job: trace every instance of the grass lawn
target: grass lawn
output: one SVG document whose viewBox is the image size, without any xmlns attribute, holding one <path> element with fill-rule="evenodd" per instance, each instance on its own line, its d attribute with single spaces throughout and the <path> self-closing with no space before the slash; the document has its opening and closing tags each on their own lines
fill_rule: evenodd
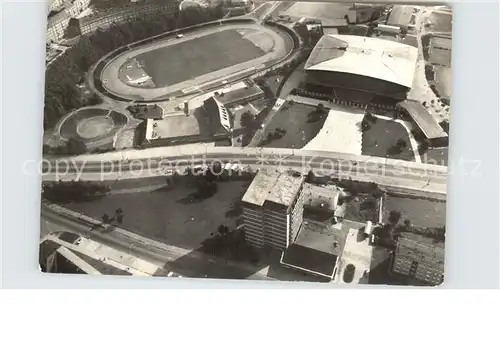
<svg viewBox="0 0 500 351">
<path fill-rule="evenodd" d="M 73 203 L 66 205 L 70 209 L 100 220 L 104 214 L 113 215 L 118 208 L 122 209 L 124 214 L 122 227 L 140 235 L 173 245 L 190 249 L 200 247 L 202 242 L 209 237 L 211 232 L 216 233 L 218 227 L 221 223 L 233 229 L 236 225 L 237 215 L 234 205 L 238 203 L 248 185 L 248 181 L 218 182 L 217 192 L 210 198 L 194 201 L 189 201 L 191 195 L 196 192 L 196 188 L 182 179 L 171 187 L 157 191 L 110 195 L 88 202 Z M 147 186 L 146 179 L 141 186 Z"/>
<path fill-rule="evenodd" d="M 446 166 L 448 165 L 448 147 L 443 147 L 445 148 L 441 148 L 429 149 L 422 157 L 422 161 L 425 163 L 441 165 Z"/>
<path fill-rule="evenodd" d="M 273 148 L 290 148 L 299 149 L 303 147 L 312 139 L 316 136 L 323 126 L 325 122 L 326 118 L 319 119 L 309 118 L 310 113 L 316 111 L 316 107 L 312 106 L 295 103 L 291 105 L 287 102 L 273 117 L 266 129 L 267 132 L 272 132 L 277 128 L 282 128 L 286 130 L 286 134 L 279 139 L 272 140 L 271 142 L 267 142 L 262 146 Z"/>
<path fill-rule="evenodd" d="M 383 222 L 387 224 L 389 215 L 391 211 L 399 211 L 401 214 L 400 224 L 403 224 L 404 220 L 409 219 L 413 226 L 422 228 L 426 227 L 431 228 L 436 228 L 444 226 L 446 223 L 446 202 L 417 198 L 404 197 L 392 195 L 387 195 L 383 201 Z"/>
<path fill-rule="evenodd" d="M 265 53 L 250 41 L 246 39 L 236 30 L 225 30 L 219 32 L 160 48 L 137 56 L 136 58 L 144 64 L 144 68 L 148 75 L 152 77 L 156 87 L 161 87 L 178 83 L 212 72 L 260 57 Z"/>
<path fill-rule="evenodd" d="M 363 223 L 367 221 L 371 221 L 374 223 L 378 223 L 379 211 L 379 200 L 372 196 L 366 195 L 359 195 L 349 200 L 346 200 L 345 205 L 346 205 L 344 214 L 344 218 L 350 220 Z"/>
<path fill-rule="evenodd" d="M 376 119 L 376 123 L 370 123 L 371 127 L 367 130 L 363 131 L 362 138 L 362 154 L 365 155 L 379 157 L 384 157 L 411 161 L 415 161 L 415 157 L 412 149 L 408 135 L 404 127 L 395 121 Z M 403 139 L 406 143 L 406 147 L 402 148 L 400 153 L 395 149 L 396 143 L 398 139 Z"/>
</svg>

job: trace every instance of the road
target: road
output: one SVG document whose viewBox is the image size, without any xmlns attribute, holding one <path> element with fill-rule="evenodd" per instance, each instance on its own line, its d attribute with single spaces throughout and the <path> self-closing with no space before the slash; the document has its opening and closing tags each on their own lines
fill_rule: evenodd
<svg viewBox="0 0 500 351">
<path fill-rule="evenodd" d="M 83 236 L 112 247 L 120 251 L 126 252 L 152 263 L 164 267 L 168 270 L 174 271 L 185 277 L 235 279 L 266 280 L 276 280 L 258 272 L 258 268 L 250 265 L 229 261 L 206 255 L 202 253 L 164 244 L 138 235 L 117 227 L 103 226 L 100 222 L 85 216 L 54 205 L 43 204 L 41 210 L 42 221 L 46 222 L 46 227 L 78 233 Z"/>
<path fill-rule="evenodd" d="M 447 194 L 447 167 L 392 159 L 321 151 L 263 148 L 199 147 L 188 145 L 180 147 L 134 150 L 95 155 L 83 155 L 67 159 L 47 160 L 43 167 L 43 181 L 68 180 L 99 181 L 162 176 L 173 170 L 182 170 L 198 165 L 209 165 L 214 162 L 229 163 L 237 163 L 243 168 L 247 167 L 253 170 L 261 168 L 277 168 L 283 171 L 290 169 L 305 173 L 312 169 L 317 176 L 327 176 L 375 183 L 387 187 L 404 189 L 426 193 Z"/>
</svg>

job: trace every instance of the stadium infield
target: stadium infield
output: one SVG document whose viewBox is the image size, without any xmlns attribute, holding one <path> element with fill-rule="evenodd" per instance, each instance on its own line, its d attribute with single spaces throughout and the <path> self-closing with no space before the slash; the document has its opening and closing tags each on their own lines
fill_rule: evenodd
<svg viewBox="0 0 500 351">
<path fill-rule="evenodd" d="M 260 57 L 265 51 L 246 38 L 246 36 L 265 36 L 265 34 L 254 31 L 241 32 L 236 30 L 225 30 L 178 43 L 174 45 L 165 46 L 139 55 L 135 57 L 143 66 L 147 74 L 151 77 L 157 88 L 171 85 L 198 77 L 202 75 Z M 271 38 L 264 38 L 272 42 Z"/>
</svg>

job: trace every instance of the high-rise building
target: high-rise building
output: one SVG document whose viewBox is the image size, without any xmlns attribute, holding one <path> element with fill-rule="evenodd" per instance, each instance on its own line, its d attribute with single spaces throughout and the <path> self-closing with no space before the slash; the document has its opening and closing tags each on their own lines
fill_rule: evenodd
<svg viewBox="0 0 500 351">
<path fill-rule="evenodd" d="M 243 196 L 242 201 L 245 235 L 246 240 L 258 247 L 268 246 L 283 251 L 294 241 L 303 222 L 303 210 L 304 194 L 303 190 L 305 179 L 302 175 L 292 175 L 279 172 L 275 170 L 260 170 Z"/>
<path fill-rule="evenodd" d="M 418 280 L 427 284 L 436 285 L 442 284 L 444 272 L 444 242 L 435 240 L 434 239 L 411 233 L 402 233 L 398 240 L 392 269 L 395 273 L 406 276 L 410 278 Z"/>
</svg>

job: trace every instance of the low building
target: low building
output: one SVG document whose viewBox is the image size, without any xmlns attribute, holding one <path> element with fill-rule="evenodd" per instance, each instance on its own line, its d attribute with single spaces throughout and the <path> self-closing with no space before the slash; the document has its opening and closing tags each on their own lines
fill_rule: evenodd
<svg viewBox="0 0 500 351">
<path fill-rule="evenodd" d="M 311 208 L 318 209 L 328 212 L 335 213 L 337 206 L 339 200 L 340 194 L 339 190 L 335 187 L 331 186 L 320 186 L 307 183 L 304 186 L 304 190 L 305 196 L 304 205 Z"/>
<path fill-rule="evenodd" d="M 444 272 L 444 258 L 445 254 L 444 247 L 444 241 L 440 241 L 412 233 L 402 233 L 398 239 L 392 269 L 393 272 L 431 285 L 438 285 L 443 282 Z"/>
<path fill-rule="evenodd" d="M 246 87 L 236 89 L 225 93 L 221 94 L 216 93 L 215 98 L 228 109 L 237 105 L 243 105 L 247 103 L 261 98 L 264 96 L 264 92 L 258 85 L 254 84 L 248 84 L 244 86 Z"/>
<path fill-rule="evenodd" d="M 295 176 L 279 172 L 275 170 L 266 170 L 262 169 L 257 174 L 242 198 L 243 215 L 246 240 L 257 247 L 271 247 L 282 251 L 288 248 L 290 244 L 294 242 L 303 220 L 303 210 L 304 194 L 303 190 L 305 179 L 302 175 Z"/>
<path fill-rule="evenodd" d="M 364 23 L 370 21 L 375 20 L 380 17 L 384 10 L 384 6 L 380 5 L 359 4 L 355 4 L 349 8 L 347 16 L 350 23 Z"/>
<path fill-rule="evenodd" d="M 402 27 L 406 27 L 407 28 L 415 23 L 415 7 L 410 5 L 394 5 L 388 16 L 387 21 L 387 25 Z"/>
<path fill-rule="evenodd" d="M 346 239 L 345 233 L 327 224 L 312 221 L 308 221 L 303 223 L 296 240 L 282 255 L 281 262 L 284 266 L 323 278 L 328 281 L 333 279 L 337 272 L 340 257 L 343 251 Z"/>
<path fill-rule="evenodd" d="M 432 145 L 437 146 L 444 146 L 448 144 L 448 135 L 430 113 L 420 102 L 413 100 L 405 100 L 397 104 L 399 111 L 408 115 L 415 123 Z"/>
</svg>

